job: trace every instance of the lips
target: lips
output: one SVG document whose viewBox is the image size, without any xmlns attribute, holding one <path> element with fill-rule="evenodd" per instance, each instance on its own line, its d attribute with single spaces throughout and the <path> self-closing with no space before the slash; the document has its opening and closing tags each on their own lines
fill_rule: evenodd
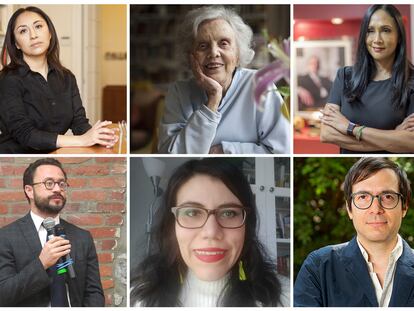
<svg viewBox="0 0 414 311">
<path fill-rule="evenodd" d="M 62 200 L 63 202 L 63 196 L 59 195 L 55 195 L 48 197 L 52 200 Z"/>
<path fill-rule="evenodd" d="M 195 249 L 193 250 L 196 257 L 200 260 L 204 262 L 209 263 L 217 262 L 223 259 L 224 258 L 227 251 L 226 249 L 216 248 L 202 248 L 200 249 Z"/>
<path fill-rule="evenodd" d="M 372 47 L 372 50 L 377 53 L 380 53 L 386 49 L 382 47 Z"/>
<path fill-rule="evenodd" d="M 30 47 L 34 48 L 38 47 L 44 43 L 40 42 L 37 42 L 32 44 L 31 43 Z"/>
<path fill-rule="evenodd" d="M 385 220 L 377 220 L 373 221 L 368 221 L 367 224 L 368 225 L 375 228 L 385 226 L 388 222 Z"/>
<path fill-rule="evenodd" d="M 208 63 L 205 65 L 203 66 L 208 70 L 215 70 L 220 68 L 224 66 L 224 64 L 222 63 L 214 62 L 210 62 L 212 63 Z"/>
</svg>

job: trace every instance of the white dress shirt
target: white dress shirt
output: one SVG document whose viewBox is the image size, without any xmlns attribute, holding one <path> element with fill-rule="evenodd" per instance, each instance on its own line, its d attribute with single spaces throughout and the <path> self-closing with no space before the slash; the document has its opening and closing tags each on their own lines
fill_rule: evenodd
<svg viewBox="0 0 414 311">
<path fill-rule="evenodd" d="M 46 243 L 47 236 L 47 232 L 45 228 L 42 225 L 42 224 L 44 220 L 41 216 L 37 215 L 31 211 L 30 214 L 33 221 L 41 243 L 42 249 Z M 69 306 L 70 308 L 70 298 L 67 284 L 65 284 L 66 286 L 66 290 Z M 60 219 L 58 214 L 54 219 L 55 220 L 55 224 L 60 224 Z M 49 302 L 49 307 L 51 307 L 51 302 Z"/>
<path fill-rule="evenodd" d="M 402 238 L 397 234 L 397 243 L 390 255 L 389 258 L 383 286 L 381 286 L 380 282 L 376 273 L 374 272 L 373 265 L 369 260 L 369 256 L 367 252 L 357 238 L 357 242 L 363 256 L 367 264 L 369 271 L 370 276 L 374 286 L 379 307 L 388 307 L 391 298 L 396 267 L 396 263 L 399 258 L 402 254 L 403 250 Z"/>
</svg>

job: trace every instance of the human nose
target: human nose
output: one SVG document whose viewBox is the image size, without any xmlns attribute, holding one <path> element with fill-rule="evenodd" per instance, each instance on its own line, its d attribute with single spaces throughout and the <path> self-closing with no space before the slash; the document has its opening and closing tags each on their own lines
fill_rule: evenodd
<svg viewBox="0 0 414 311">
<path fill-rule="evenodd" d="M 209 57 L 214 58 L 219 56 L 220 55 L 219 48 L 217 44 L 211 44 L 210 47 L 209 53 Z"/>
<path fill-rule="evenodd" d="M 216 219 L 215 214 L 209 214 L 206 222 L 202 228 L 202 232 L 203 238 L 212 239 L 221 239 L 222 235 L 223 232 L 221 227 L 218 223 Z"/>
<path fill-rule="evenodd" d="M 30 38 L 32 39 L 36 39 L 38 37 L 37 32 L 37 30 L 33 27 L 32 26 L 29 30 Z"/>
<path fill-rule="evenodd" d="M 370 208 L 371 212 L 378 213 L 382 213 L 384 210 L 382 206 L 380 201 L 380 197 L 378 196 L 374 196 L 372 197 L 373 201 Z"/>
<path fill-rule="evenodd" d="M 378 31 L 376 33 L 375 31 L 374 38 L 374 42 L 378 43 L 379 42 L 383 43 L 382 42 L 382 38 L 381 33 L 382 32 Z"/>
</svg>

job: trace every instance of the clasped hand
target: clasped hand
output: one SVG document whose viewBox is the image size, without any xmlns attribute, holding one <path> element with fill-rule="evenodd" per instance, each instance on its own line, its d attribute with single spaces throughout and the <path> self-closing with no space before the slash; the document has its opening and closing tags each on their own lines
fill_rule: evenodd
<svg viewBox="0 0 414 311">
<path fill-rule="evenodd" d="M 97 144 L 104 146 L 108 148 L 112 148 L 118 140 L 119 136 L 115 134 L 116 130 L 115 129 L 111 129 L 107 127 L 109 125 L 113 123 L 110 121 L 97 121 L 93 127 L 81 136 L 84 146 L 91 146 Z"/>
</svg>

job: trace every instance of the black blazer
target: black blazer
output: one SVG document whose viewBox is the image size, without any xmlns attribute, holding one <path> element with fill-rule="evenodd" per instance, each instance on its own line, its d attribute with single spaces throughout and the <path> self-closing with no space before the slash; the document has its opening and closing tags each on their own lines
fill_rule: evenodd
<svg viewBox="0 0 414 311">
<path fill-rule="evenodd" d="M 0 306 L 13 306 L 22 307 L 33 306 L 37 307 L 46 306 L 50 303 L 50 297 L 49 288 L 50 280 L 38 257 L 41 251 L 41 244 L 31 216 L 29 214 L 0 229 Z M 99 273 L 99 267 L 94 243 L 90 233 L 61 219 L 60 221 L 66 232 L 67 237 L 71 243 L 71 257 L 73 257 L 76 279 L 67 278 L 71 307 L 77 307 L 85 306 L 96 307 L 104 306 L 104 296 Z"/>
<path fill-rule="evenodd" d="M 324 247 L 311 253 L 304 262 L 297 277 L 294 288 L 294 307 L 378 307 L 374 286 L 370 277 L 367 265 L 354 237 L 350 242 L 342 244 Z M 389 307 L 414 307 L 414 252 L 404 240 L 403 243 L 403 252 L 396 264 L 396 268 L 392 292 Z"/>
</svg>

